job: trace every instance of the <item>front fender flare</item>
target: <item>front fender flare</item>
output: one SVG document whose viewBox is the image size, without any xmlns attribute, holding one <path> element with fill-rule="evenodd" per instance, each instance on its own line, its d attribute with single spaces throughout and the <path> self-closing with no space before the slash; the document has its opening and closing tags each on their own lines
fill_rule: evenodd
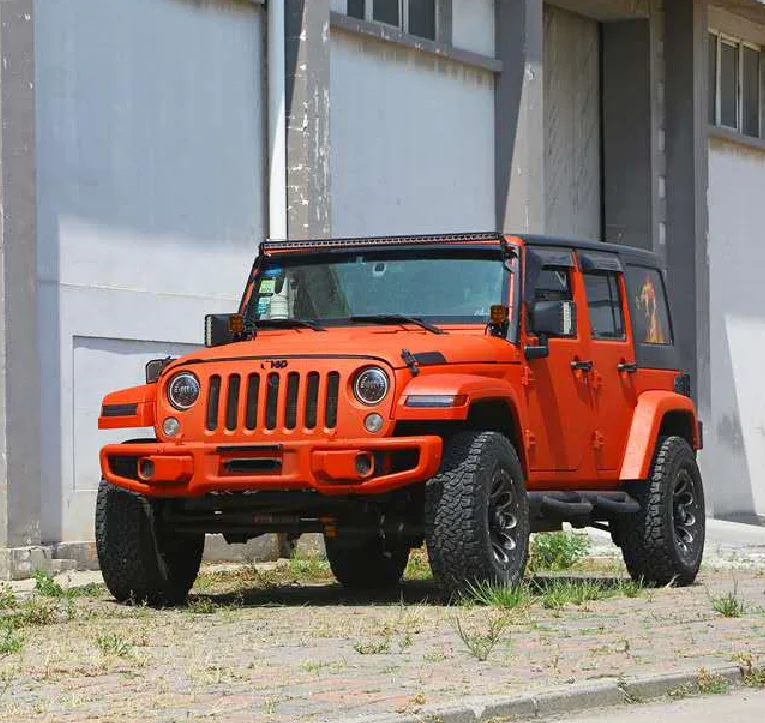
<svg viewBox="0 0 765 723">
<path fill-rule="evenodd" d="M 648 477 L 663 418 L 669 412 L 680 412 L 691 416 L 693 434 L 692 447 L 698 449 L 698 430 L 696 422 L 696 408 L 691 398 L 673 392 L 663 391 L 648 391 L 640 394 L 633 417 L 620 473 L 620 480 L 642 480 Z"/>
<path fill-rule="evenodd" d="M 502 400 L 510 406 L 513 413 L 517 415 L 519 410 L 517 393 L 513 386 L 505 379 L 488 377 L 472 374 L 450 373 L 437 374 L 422 374 L 410 380 L 401 393 L 393 411 L 396 421 L 458 420 L 467 420 L 472 402 L 484 400 Z M 458 406 L 433 408 L 405 406 L 407 398 L 413 395 L 444 395 L 464 398 Z"/>
<path fill-rule="evenodd" d="M 102 406 L 98 421 L 98 429 L 113 429 L 137 427 L 153 427 L 155 423 L 155 405 L 157 389 L 157 384 L 148 384 L 121 390 L 106 395 L 103 399 Z"/>
</svg>

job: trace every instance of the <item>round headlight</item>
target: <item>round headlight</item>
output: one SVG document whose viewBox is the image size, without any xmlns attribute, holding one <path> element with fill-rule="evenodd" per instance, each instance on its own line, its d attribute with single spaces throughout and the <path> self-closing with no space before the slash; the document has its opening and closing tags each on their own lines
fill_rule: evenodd
<svg viewBox="0 0 765 723">
<path fill-rule="evenodd" d="M 362 403 L 366 405 L 377 405 L 384 399 L 388 392 L 389 388 L 389 379 L 387 374 L 382 368 L 376 367 L 368 367 L 361 370 L 356 376 L 353 387 L 356 398 Z"/>
<path fill-rule="evenodd" d="M 167 391 L 168 400 L 173 407 L 182 411 L 189 409 L 198 399 L 200 392 L 200 385 L 196 376 L 188 372 L 182 372 L 172 377 L 168 384 Z"/>
</svg>

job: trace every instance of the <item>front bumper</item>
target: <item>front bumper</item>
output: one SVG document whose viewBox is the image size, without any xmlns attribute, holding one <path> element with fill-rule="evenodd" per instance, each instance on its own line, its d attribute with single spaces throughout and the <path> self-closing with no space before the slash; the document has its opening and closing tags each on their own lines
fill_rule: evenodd
<svg viewBox="0 0 765 723">
<path fill-rule="evenodd" d="M 340 442 L 296 441 L 279 444 L 150 443 L 109 445 L 102 448 L 100 456 L 102 475 L 108 482 L 137 493 L 155 497 L 198 497 L 211 492 L 237 491 L 313 489 L 331 495 L 386 493 L 409 484 L 427 480 L 438 472 L 444 444 L 439 436 L 414 437 L 350 440 Z M 388 466 L 395 452 L 412 452 L 411 465 L 391 471 Z"/>
</svg>

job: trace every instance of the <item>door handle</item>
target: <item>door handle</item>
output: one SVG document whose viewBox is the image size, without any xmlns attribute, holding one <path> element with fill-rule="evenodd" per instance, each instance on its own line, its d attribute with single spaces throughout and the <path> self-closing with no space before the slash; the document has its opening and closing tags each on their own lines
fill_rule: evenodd
<svg viewBox="0 0 765 723">
<path fill-rule="evenodd" d="M 593 361 L 585 360 L 573 359 L 570 365 L 572 370 L 577 371 L 590 372 L 593 367 Z"/>
<path fill-rule="evenodd" d="M 638 370 L 638 366 L 636 362 L 625 362 L 623 361 L 618 364 L 617 368 L 620 373 L 636 373 Z"/>
</svg>

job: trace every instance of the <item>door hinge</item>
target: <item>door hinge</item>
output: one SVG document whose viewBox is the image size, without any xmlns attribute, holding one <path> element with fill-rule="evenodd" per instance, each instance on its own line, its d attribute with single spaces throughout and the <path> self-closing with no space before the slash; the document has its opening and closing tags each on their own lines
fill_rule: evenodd
<svg viewBox="0 0 765 723">
<path fill-rule="evenodd" d="M 523 371 L 521 382 L 523 386 L 532 386 L 534 383 L 534 375 L 529 366 L 524 366 Z"/>
<path fill-rule="evenodd" d="M 601 449 L 604 445 L 605 441 L 605 436 L 598 431 L 595 431 L 593 437 L 593 448 L 597 451 Z"/>
</svg>

